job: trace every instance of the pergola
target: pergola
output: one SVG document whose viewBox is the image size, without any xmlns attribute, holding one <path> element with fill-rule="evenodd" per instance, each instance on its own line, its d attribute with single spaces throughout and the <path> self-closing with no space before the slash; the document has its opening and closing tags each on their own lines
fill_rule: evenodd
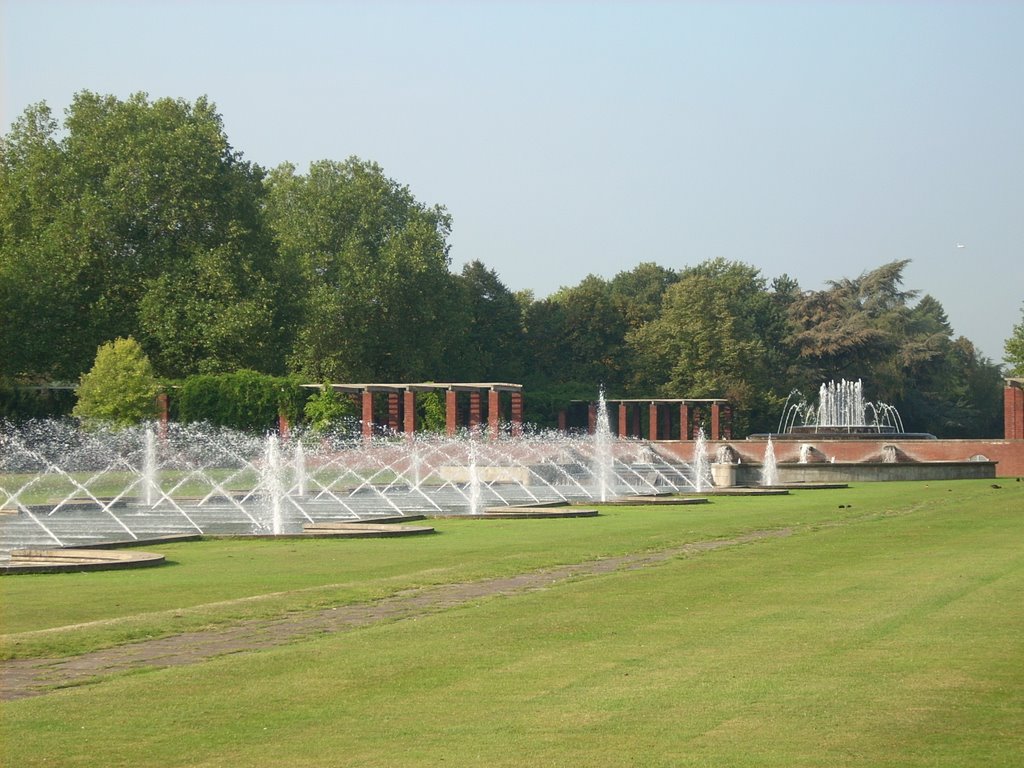
<svg viewBox="0 0 1024 768">
<path fill-rule="evenodd" d="M 606 400 L 610 421 L 619 437 L 645 437 L 650 440 L 688 440 L 693 438 L 705 422 L 709 430 L 708 440 L 730 439 L 732 435 L 732 410 L 728 400 L 716 398 L 625 398 Z M 593 401 L 573 401 L 587 406 L 587 430 L 593 434 L 596 427 L 598 404 Z M 566 430 L 569 425 L 569 415 L 566 410 L 559 413 L 559 429 Z M 643 411 L 646 406 L 647 412 L 646 426 L 643 419 Z"/>
<path fill-rule="evenodd" d="M 363 437 L 372 437 L 375 427 L 385 427 L 393 432 L 400 432 L 411 437 L 417 429 L 416 412 L 416 395 L 423 392 L 440 391 L 445 392 L 446 433 L 453 436 L 461 426 L 476 429 L 486 422 L 489 435 L 494 438 L 500 434 L 504 394 L 508 393 L 508 420 L 514 435 L 522 434 L 522 384 L 502 382 L 419 382 L 415 383 L 354 383 L 306 384 L 306 388 L 322 389 L 327 385 L 336 391 L 347 393 L 356 400 L 360 409 Z M 386 400 L 386 410 L 381 408 Z"/>
</svg>

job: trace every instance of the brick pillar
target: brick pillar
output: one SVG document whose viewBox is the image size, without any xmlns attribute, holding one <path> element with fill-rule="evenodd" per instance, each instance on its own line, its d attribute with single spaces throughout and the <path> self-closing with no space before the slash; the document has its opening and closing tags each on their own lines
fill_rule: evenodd
<svg viewBox="0 0 1024 768">
<path fill-rule="evenodd" d="M 279 411 L 278 418 L 278 430 L 279 436 L 282 442 L 287 441 L 289 437 L 290 426 L 287 414 L 283 411 Z"/>
<path fill-rule="evenodd" d="M 403 430 L 408 438 L 412 438 L 416 429 L 416 396 L 415 391 L 408 389 L 404 391 L 404 419 Z"/>
<path fill-rule="evenodd" d="M 158 411 L 158 436 L 162 439 L 166 439 L 168 430 L 169 418 L 169 397 L 167 393 L 159 393 L 156 398 Z"/>
<path fill-rule="evenodd" d="M 511 414 L 512 432 L 513 436 L 521 436 L 523 431 L 522 427 L 523 417 L 523 396 L 521 391 L 514 391 L 511 395 Z M 565 430 L 564 417 L 565 412 L 560 410 L 559 417 L 559 428 L 564 431 Z"/>
<path fill-rule="evenodd" d="M 471 431 L 480 425 L 482 418 L 482 402 L 481 395 L 479 390 L 474 390 L 470 392 L 470 407 L 469 426 Z"/>
<path fill-rule="evenodd" d="M 400 419 L 400 401 L 398 393 L 388 393 L 388 428 L 393 432 L 397 432 L 399 427 Z"/>
<path fill-rule="evenodd" d="M 373 401 L 373 392 L 364 389 L 361 396 L 362 404 L 362 434 L 364 438 L 368 438 L 372 437 L 374 424 Z"/>
<path fill-rule="evenodd" d="M 649 439 L 655 442 L 658 438 L 658 404 L 653 402 L 649 404 Z"/>
<path fill-rule="evenodd" d="M 711 404 L 711 433 L 709 437 L 710 440 L 716 441 L 720 439 L 720 404 L 716 402 Z"/>
<path fill-rule="evenodd" d="M 689 406 L 685 403 L 680 404 L 680 440 L 684 441 L 690 439 L 689 419 Z"/>
<path fill-rule="evenodd" d="M 588 434 L 593 434 L 596 432 L 597 412 L 598 405 L 592 402 L 588 404 L 588 426 L 587 424 Z"/>
<path fill-rule="evenodd" d="M 1019 440 L 1024 439 L 1024 388 L 1015 382 L 1007 382 L 1004 392 L 1004 438 L 1008 440 Z"/>
<path fill-rule="evenodd" d="M 500 392 L 493 388 L 488 391 L 488 406 L 487 410 L 488 418 L 488 431 L 491 439 L 497 439 L 499 435 L 500 421 Z"/>
<path fill-rule="evenodd" d="M 624 438 L 628 437 L 628 411 L 626 403 L 620 401 L 618 408 L 618 433 L 619 437 Z"/>
<path fill-rule="evenodd" d="M 453 437 L 456 433 L 458 425 L 457 412 L 457 395 L 456 391 L 450 389 L 446 391 L 446 434 Z"/>
</svg>

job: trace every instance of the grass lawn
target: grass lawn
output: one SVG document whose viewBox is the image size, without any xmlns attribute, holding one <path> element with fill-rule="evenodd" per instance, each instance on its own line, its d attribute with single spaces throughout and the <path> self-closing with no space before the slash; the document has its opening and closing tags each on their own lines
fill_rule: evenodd
<svg viewBox="0 0 1024 768">
<path fill-rule="evenodd" d="M 561 766 L 1018 766 L 1024 745 L 1024 483 L 963 481 L 863 485 L 843 491 L 802 491 L 789 497 L 723 498 L 701 507 L 608 508 L 599 518 L 556 521 L 436 521 L 441 535 L 419 539 L 280 542 L 211 541 L 161 547 L 174 565 L 145 571 L 14 577 L 0 579 L 6 654 L 68 653 L 115 644 L 130 636 L 170 634 L 201 625 L 361 601 L 412 586 L 472 579 L 768 529 L 792 528 L 792 535 L 666 561 L 658 565 L 560 583 L 540 592 L 485 599 L 444 611 L 179 668 L 135 673 L 2 705 L 0 765 Z"/>
</svg>

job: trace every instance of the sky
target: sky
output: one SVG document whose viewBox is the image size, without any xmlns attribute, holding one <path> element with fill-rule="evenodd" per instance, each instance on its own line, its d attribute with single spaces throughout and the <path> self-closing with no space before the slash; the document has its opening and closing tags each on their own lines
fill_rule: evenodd
<svg viewBox="0 0 1024 768">
<path fill-rule="evenodd" d="M 759 2 L 407 1 L 79 0 L 0 0 L 0 122 L 4 133 L 29 104 L 45 101 L 59 117 L 77 92 L 195 99 L 205 94 L 216 104 L 232 146 L 263 167 L 355 156 L 376 162 L 424 204 L 441 204 L 452 214 L 451 268 L 479 259 L 512 290 L 530 289 L 540 299 L 593 273 L 608 279 L 645 261 L 679 269 L 719 257 L 756 266 L 768 281 L 785 273 L 811 291 L 898 259 L 910 259 L 903 286 L 939 299 L 953 327 L 997 363 L 1024 304 L 1024 2 Z"/>
</svg>

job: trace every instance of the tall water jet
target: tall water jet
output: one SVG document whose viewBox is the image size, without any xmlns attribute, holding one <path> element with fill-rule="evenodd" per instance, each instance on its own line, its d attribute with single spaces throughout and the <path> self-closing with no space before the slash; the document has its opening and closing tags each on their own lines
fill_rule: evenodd
<svg viewBox="0 0 1024 768">
<path fill-rule="evenodd" d="M 481 513 L 481 490 L 478 466 L 476 433 L 471 433 L 469 440 L 468 482 L 469 512 L 474 515 Z"/>
<path fill-rule="evenodd" d="M 304 449 L 301 439 L 296 441 L 293 458 L 294 470 L 294 483 L 297 495 L 301 498 L 307 497 L 308 489 L 308 480 Z"/>
<path fill-rule="evenodd" d="M 777 463 L 773 443 L 770 436 L 766 443 L 761 471 L 761 486 L 773 486 L 778 485 L 779 479 Z"/>
<path fill-rule="evenodd" d="M 283 534 L 283 513 L 284 485 L 282 481 L 282 465 L 278 439 L 277 435 L 272 434 L 267 436 L 263 466 L 261 472 L 261 483 L 263 487 L 263 501 L 270 520 L 272 534 L 277 535 Z"/>
<path fill-rule="evenodd" d="M 142 499 L 145 506 L 152 507 L 156 502 L 159 484 L 157 461 L 156 438 L 155 432 L 151 427 L 147 427 L 144 436 L 144 449 L 142 467 Z"/>
<path fill-rule="evenodd" d="M 613 472 L 613 456 L 612 445 L 613 439 L 610 428 L 607 405 L 603 388 L 600 388 L 599 394 L 594 436 L 594 465 L 593 470 L 597 483 L 597 494 L 600 501 L 607 502 L 609 498 L 610 479 Z"/>
<path fill-rule="evenodd" d="M 705 433 L 702 426 L 698 430 L 694 446 L 693 460 L 694 484 L 696 492 L 702 492 L 706 490 L 710 487 L 710 466 L 707 449 Z"/>
</svg>

